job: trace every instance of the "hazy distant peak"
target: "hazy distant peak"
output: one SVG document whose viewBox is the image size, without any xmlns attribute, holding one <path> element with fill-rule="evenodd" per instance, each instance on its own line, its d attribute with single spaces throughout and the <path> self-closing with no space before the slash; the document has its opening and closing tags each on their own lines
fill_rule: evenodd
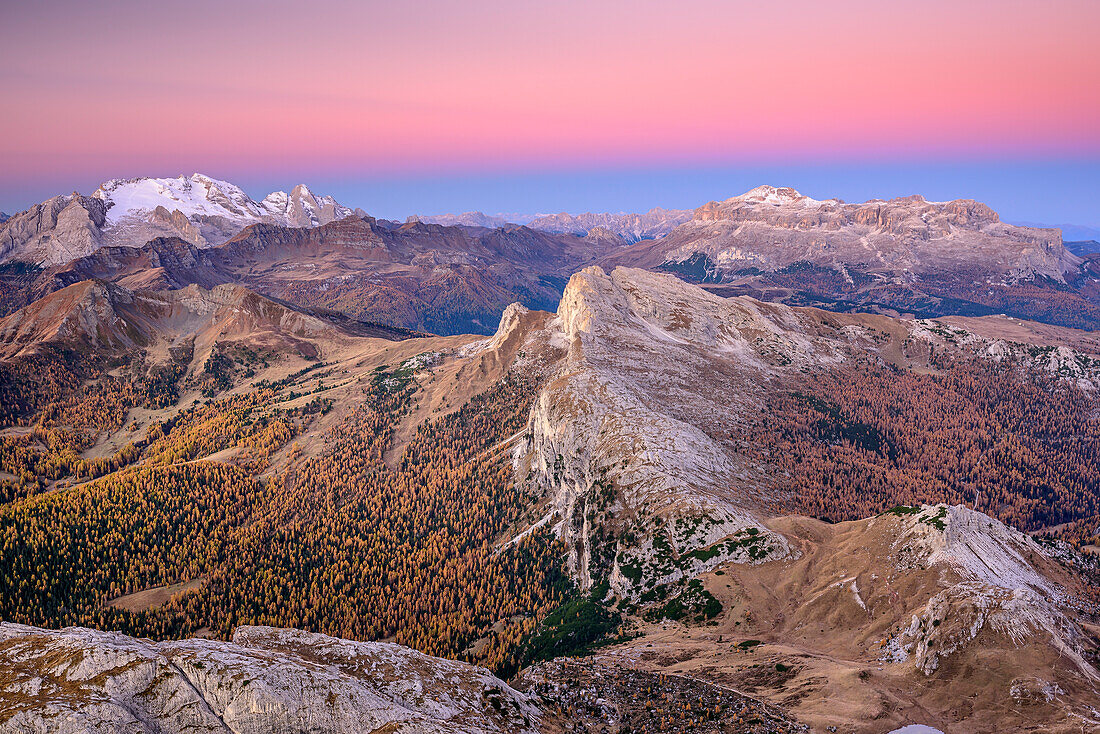
<svg viewBox="0 0 1100 734">
<path fill-rule="evenodd" d="M 594 230 L 605 231 L 623 239 L 627 244 L 646 239 L 656 239 L 664 236 L 681 224 L 690 220 L 693 215 L 693 210 L 671 210 L 660 208 L 654 208 L 645 213 L 599 213 L 587 212 L 575 215 L 566 213 L 539 216 L 532 219 L 528 226 L 549 232 L 568 233 L 584 236 Z"/>
<path fill-rule="evenodd" d="M 409 217 L 408 221 L 418 221 L 445 226 L 471 226 L 491 228 L 495 229 L 514 222 L 500 215 L 488 215 L 480 211 L 470 211 L 459 214 L 423 215 L 414 215 Z"/>
</svg>

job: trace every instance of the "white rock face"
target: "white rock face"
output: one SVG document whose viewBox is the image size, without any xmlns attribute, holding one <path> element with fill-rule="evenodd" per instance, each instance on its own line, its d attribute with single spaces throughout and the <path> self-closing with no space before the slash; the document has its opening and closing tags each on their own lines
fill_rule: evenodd
<svg viewBox="0 0 1100 734">
<path fill-rule="evenodd" d="M 980 512 L 961 506 L 924 506 L 916 514 L 905 517 L 895 548 L 905 547 L 913 552 L 913 558 L 929 568 L 944 569 L 940 584 L 945 587 L 913 615 L 909 625 L 896 640 L 896 651 L 903 660 L 911 656 L 915 667 L 928 676 L 937 670 L 943 660 L 972 642 L 984 629 L 1004 637 L 1017 646 L 1036 636 L 1043 637 L 1088 678 L 1100 682 L 1100 676 L 1084 656 L 1086 634 L 1061 609 L 1067 593 L 1054 579 L 1060 571 L 1043 549 L 1029 537 Z"/>
<path fill-rule="evenodd" d="M 531 701 L 483 669 L 458 662 L 435 658 L 389 643 L 348 641 L 300 631 L 259 627 L 239 627 L 231 643 L 197 639 L 158 643 L 79 627 L 53 631 L 2 622 L 0 636 L 0 732 L 233 732 L 239 734 L 282 732 L 438 732 L 472 734 L 534 731 L 538 713 Z"/>
<path fill-rule="evenodd" d="M 737 422 L 762 405 L 769 381 L 778 375 L 841 360 L 843 346 L 862 337 L 850 328 L 822 334 L 820 323 L 811 323 L 802 311 L 745 298 L 723 299 L 671 276 L 619 267 L 609 274 L 594 266 L 572 276 L 551 326 L 556 340 L 568 345 L 565 359 L 534 404 L 524 444 L 516 450 L 516 465 L 522 479 L 541 489 L 550 500 L 547 512 L 558 517 L 555 528 L 571 547 L 569 563 L 585 588 L 606 572 L 607 551 L 593 546 L 592 537 L 603 517 L 613 524 L 630 517 L 634 543 L 617 543 L 609 577 L 614 591 L 626 595 L 644 586 L 674 581 L 730 560 L 758 561 L 790 552 L 784 537 L 759 528 L 757 556 L 743 556 L 747 546 L 724 545 L 705 562 L 684 556 L 759 524 L 773 498 L 766 494 L 760 468 L 744 457 L 736 440 Z M 608 483 L 616 488 L 614 500 L 599 497 Z M 641 580 L 637 570 L 624 572 L 623 565 L 643 568 Z"/>
<path fill-rule="evenodd" d="M 1044 597 L 1053 598 L 1059 595 L 1059 590 L 1042 574 L 1037 571 L 1029 559 L 1043 555 L 1041 548 L 1027 535 L 1007 526 L 986 514 L 961 506 L 941 507 L 944 515 L 944 531 L 935 533 L 932 526 L 924 525 L 930 564 L 948 564 L 967 578 L 983 584 L 1011 591 L 1026 589 Z"/>
<path fill-rule="evenodd" d="M 356 213 L 327 196 L 318 196 L 303 185 L 296 186 L 290 193 L 276 192 L 256 203 L 237 185 L 201 174 L 174 178 L 142 178 L 106 181 L 89 198 L 77 194 L 51 199 L 0 224 L 0 261 L 15 260 L 49 265 L 62 264 L 106 245 L 140 246 L 156 236 L 178 236 L 200 247 L 214 246 L 225 241 L 248 225 L 266 223 L 297 227 L 316 227 Z"/>
</svg>

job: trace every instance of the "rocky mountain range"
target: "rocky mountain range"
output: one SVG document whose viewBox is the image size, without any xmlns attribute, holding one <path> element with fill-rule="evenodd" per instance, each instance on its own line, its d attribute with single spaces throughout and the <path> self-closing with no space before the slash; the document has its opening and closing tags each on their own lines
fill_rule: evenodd
<svg viewBox="0 0 1100 734">
<path fill-rule="evenodd" d="M 651 212 L 652 218 L 555 217 L 512 225 L 487 218 L 398 223 L 351 212 L 302 188 L 251 201 L 239 188 L 202 178 L 112 182 L 22 213 L 3 225 L 8 234 L 44 224 L 0 267 L 0 605 L 21 624 L 0 627 L 10 684 L 0 693 L 0 727 L 44 728 L 52 721 L 185 731 L 189 720 L 249 732 L 307 721 L 319 731 L 388 726 L 393 731 L 600 731 L 611 724 L 656 729 L 672 715 L 684 731 L 713 732 L 712 720 L 752 720 L 758 732 L 838 729 L 871 734 L 908 723 L 971 731 L 1077 731 L 1100 720 L 1100 567 L 1092 550 L 1100 523 L 1095 397 L 1100 394 L 1100 341 L 1071 327 L 1099 325 L 1100 260 L 1076 256 L 1055 230 L 1007 225 L 979 201 L 929 202 L 919 197 L 851 204 L 765 187 L 685 212 Z M 91 499 L 107 508 L 140 496 L 119 489 L 145 471 L 230 472 L 196 488 L 227 487 L 225 501 L 255 503 L 205 541 L 266 565 L 255 549 L 275 546 L 312 514 L 295 505 L 332 477 L 353 478 L 311 502 L 322 528 L 364 527 L 408 487 L 448 487 L 444 479 L 479 466 L 488 473 L 464 481 L 464 488 L 507 482 L 494 511 L 507 517 L 471 568 L 511 557 L 508 577 L 539 579 L 525 564 L 539 557 L 546 578 L 522 594 L 563 594 L 559 607 L 475 611 L 410 627 L 435 636 L 396 638 L 449 657 L 491 664 L 499 678 L 479 668 L 376 642 L 339 640 L 370 636 L 309 614 L 305 600 L 336 594 L 342 609 L 362 608 L 364 597 L 338 596 L 386 563 L 372 550 L 372 566 L 336 567 L 299 589 L 298 568 L 279 571 L 295 603 L 241 601 L 217 552 L 169 574 L 92 583 L 81 597 L 50 581 L 35 587 L 21 573 L 25 560 L 64 547 L 70 523 L 37 525 Z M 448 501 L 427 497 L 442 524 L 412 558 L 448 541 L 444 529 L 469 525 L 470 507 L 450 519 Z M 418 460 L 487 441 L 443 473 L 406 475 Z M 106 556 L 92 573 L 78 555 L 49 562 L 82 578 L 129 566 Z M 327 536 L 295 536 L 314 558 L 337 558 L 343 545 Z M 127 537 L 145 515 L 121 511 L 126 532 L 107 524 L 82 531 L 91 539 Z M 202 535 L 194 522 L 146 508 L 152 527 Z M 385 501 L 347 501 L 380 477 L 394 477 Z M 157 536 L 169 558 L 186 553 L 172 536 Z M 448 576 L 460 598 L 474 598 L 462 575 Z M 221 609 L 245 616 L 234 634 Z M 248 624 L 287 624 L 310 631 L 276 630 Z M 85 628 L 127 629 L 136 637 Z"/>
<path fill-rule="evenodd" d="M 88 197 L 77 193 L 55 197 L 6 219 L 0 227 L 0 262 L 21 262 L 43 265 L 59 265 L 90 254 L 102 246 L 138 246 L 157 236 L 177 236 L 200 248 L 221 244 L 248 225 L 261 222 L 297 227 L 313 227 L 347 217 L 355 213 L 327 196 L 317 196 L 304 185 L 295 186 L 290 193 L 276 191 L 257 203 L 236 185 L 197 173 L 188 177 L 119 179 L 107 181 Z"/>
<path fill-rule="evenodd" d="M 560 296 L 565 274 L 591 261 L 596 255 L 621 245 L 621 241 L 547 233 L 520 226 L 494 229 L 443 226 L 418 222 L 402 224 L 355 216 L 310 228 L 263 224 L 249 226 L 219 246 L 203 248 L 177 237 L 153 239 L 140 247 L 108 246 L 64 264 L 44 268 L 8 269 L 5 295 L 11 308 L 21 306 L 36 298 L 82 280 L 94 278 L 116 281 L 130 288 L 165 289 L 195 284 L 207 287 L 234 282 L 261 293 L 308 307 L 318 307 L 338 311 L 356 319 L 439 333 L 492 332 L 505 305 L 518 299 L 532 307 L 552 308 Z"/>
<path fill-rule="evenodd" d="M 767 186 L 692 210 L 653 210 L 644 214 L 538 215 L 522 226 L 476 212 L 391 222 L 352 211 L 301 186 L 254 201 L 236 186 L 197 174 L 189 178 L 109 181 L 92 194 L 54 197 L 0 225 L 0 312 L 10 311 L 55 288 L 89 277 L 146 279 L 155 288 L 231 282 L 304 305 L 338 309 L 352 317 L 440 333 L 491 332 L 505 305 L 515 299 L 532 308 L 552 308 L 573 271 L 595 262 L 609 268 L 621 265 L 670 272 L 722 295 L 748 294 L 763 300 L 843 310 L 922 316 L 1003 314 L 1084 329 L 1100 328 L 1100 291 L 1093 268 L 1063 242 L 1058 230 L 1007 225 L 988 207 L 976 201 L 930 202 L 919 196 L 858 204 L 808 198 L 791 189 Z"/>
<path fill-rule="evenodd" d="M 818 201 L 789 188 L 762 186 L 745 194 L 698 208 L 691 219 L 660 240 L 644 241 L 609 256 L 607 263 L 667 270 L 697 283 L 712 284 L 715 291 L 839 310 L 873 310 L 930 317 L 950 313 L 976 315 L 1003 313 L 1081 328 L 1097 328 L 1097 307 L 1080 291 L 1090 276 L 1081 269 L 1082 260 L 1064 247 L 1059 231 L 1012 226 L 1001 222 L 994 211 L 976 201 L 929 202 L 919 196 L 852 204 L 833 199 Z"/>
<path fill-rule="evenodd" d="M 501 555 L 549 532 L 576 596 L 545 620 L 487 617 L 482 637 L 453 651 L 458 658 L 507 641 L 511 629 L 529 629 L 524 649 L 562 651 L 533 657 L 507 683 L 478 668 L 379 642 L 353 642 L 310 632 L 238 626 L 231 640 L 144 640 L 88 629 L 1 625 L 0 726 L 75 731 L 100 725 L 166 732 L 209 725 L 247 732 L 309 725 L 320 732 L 388 726 L 387 731 L 597 731 L 626 722 L 638 730 L 675 716 L 684 732 L 714 732 L 714 721 L 756 721 L 754 732 L 843 730 L 871 734 L 912 722 L 971 731 L 1076 731 L 1096 720 L 1100 652 L 1096 557 L 1063 539 L 1026 534 L 997 519 L 1029 506 L 1060 527 L 1090 515 L 1089 442 L 1050 443 L 1049 424 L 1085 432 L 1100 385 L 1100 347 L 1073 330 L 984 318 L 940 322 L 821 310 L 719 295 L 664 272 L 590 266 L 571 276 L 553 313 L 510 304 L 491 337 L 360 333 L 333 314 L 263 297 L 229 282 L 162 290 L 135 288 L 190 272 L 215 281 L 229 262 L 202 258 L 231 251 L 241 273 L 284 267 L 305 251 L 318 264 L 326 252 L 378 261 L 419 241 L 438 251 L 541 257 L 548 236 L 531 230 L 474 230 L 353 218 L 307 230 L 257 225 L 218 249 L 162 240 L 153 248 L 102 248 L 97 267 L 123 266 L 121 278 L 76 281 L 0 320 L 0 387 L 16 378 L 21 396 L 40 389 L 55 360 L 83 376 L 49 408 L 50 421 L 86 420 L 80 396 L 139 368 L 149 375 L 176 374 L 175 403 L 130 408 L 80 449 L 89 461 L 137 461 L 97 479 L 49 471 L 39 492 L 0 504 L 0 532 L 95 490 L 103 509 L 120 500 L 112 482 L 170 459 L 172 470 L 263 471 L 265 493 L 305 492 L 313 458 L 348 452 L 341 425 L 403 385 L 413 397 L 398 411 L 371 473 L 407 465 L 401 452 L 479 409 L 486 394 L 518 384 L 533 392 L 518 424 L 481 455 L 513 482 L 516 518 L 492 544 Z M 994 460 L 952 469 L 992 499 L 983 500 L 961 484 L 967 504 L 874 499 L 910 481 L 903 472 L 865 481 L 847 462 L 893 472 L 909 454 L 922 467 L 921 431 L 930 431 L 959 460 L 970 453 L 953 443 L 987 431 Z M 210 568 L 188 585 L 96 589 L 89 611 L 134 624 L 164 605 L 175 614 L 209 614 L 233 597 L 205 597 L 220 571 Z M 882 406 L 906 379 L 910 405 L 941 401 L 985 427 L 940 429 Z M 1069 479 L 1038 501 L 989 475 L 1011 455 L 1020 474 L 1057 466 Z M 824 461 L 846 479 L 825 520 L 805 515 L 812 477 L 790 473 Z M 259 430 L 282 416 L 300 416 L 294 444 L 257 458 L 258 436 L 236 445 L 226 420 Z M 61 440 L 17 421 L 0 430 L 0 454 L 10 467 Z M 1007 374 L 1012 395 L 1034 395 L 1034 404 L 982 406 Z M 186 432 L 190 420 L 223 404 L 228 411 L 208 436 Z M 247 546 L 271 519 L 216 537 Z M 787 464 L 803 431 L 822 457 Z M 19 544 L 65 540 L 20 524 Z M 153 453 L 179 429 L 190 453 Z M 26 586 L 13 565 L 0 604 Z M 595 648 L 578 647 L 590 624 L 606 638 Z M 915 477 L 915 497 L 946 480 Z M 303 519 L 293 512 L 274 530 L 287 533 Z M 849 411 L 840 400 L 851 393 L 867 403 Z M 356 511 L 351 503 L 332 507 L 340 518 Z M 833 382 L 853 388 L 823 392 Z"/>
<path fill-rule="evenodd" d="M 479 211 L 473 211 L 459 214 L 425 215 L 417 215 L 410 217 L 407 221 L 417 221 L 445 226 L 465 226 L 495 228 L 502 227 L 512 224 L 526 224 L 536 217 L 532 215 L 517 215 L 513 218 L 503 215 L 488 215 Z"/>
<path fill-rule="evenodd" d="M 537 216 L 530 221 L 529 226 L 547 231 L 577 234 L 586 234 L 596 228 L 601 228 L 618 236 L 628 243 L 633 243 L 642 240 L 659 239 L 667 235 L 680 225 L 690 220 L 693 215 L 692 210 L 674 210 L 659 208 L 654 208 L 644 213 L 585 213 L 577 215 L 563 213 Z"/>
<path fill-rule="evenodd" d="M 670 210 L 657 207 L 645 213 L 593 213 L 571 214 L 562 212 L 557 214 L 487 215 L 478 211 L 460 214 L 430 215 L 416 216 L 416 220 L 450 226 L 502 227 L 516 222 L 542 231 L 585 236 L 596 228 L 610 233 L 628 243 L 663 237 L 679 225 L 691 219 L 693 214 L 692 210 Z"/>
<path fill-rule="evenodd" d="M 690 226 L 678 230 L 677 237 L 661 244 L 663 257 L 675 259 L 694 254 L 708 255 L 720 270 L 731 273 L 747 269 L 777 270 L 801 261 L 819 265 L 858 267 L 872 273 L 879 270 L 913 274 L 964 269 L 969 261 L 989 268 L 989 275 L 1009 279 L 1026 279 L 1038 276 L 1061 281 L 1081 263 L 1063 248 L 1058 231 L 1017 227 L 1001 223 L 995 211 L 977 201 L 929 202 L 919 196 L 851 205 L 835 199 L 818 201 L 789 188 L 762 186 L 742 195 L 705 205 L 694 211 Z"/>
<path fill-rule="evenodd" d="M 193 284 L 176 290 L 131 290 L 119 284 L 97 280 L 86 280 L 61 289 L 0 320 L 0 359 L 23 357 L 51 348 L 115 354 L 154 347 L 161 357 L 174 353 L 207 355 L 214 343 L 224 339 L 245 340 L 255 348 L 314 357 L 319 354 L 316 342 L 334 343 L 345 337 L 344 322 L 303 313 L 232 284 L 218 285 L 208 290 Z M 378 327 L 372 335 L 399 339 L 403 333 Z"/>
</svg>

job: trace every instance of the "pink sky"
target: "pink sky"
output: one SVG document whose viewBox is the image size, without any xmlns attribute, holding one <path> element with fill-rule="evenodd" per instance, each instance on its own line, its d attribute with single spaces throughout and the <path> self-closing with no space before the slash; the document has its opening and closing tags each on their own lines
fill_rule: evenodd
<svg viewBox="0 0 1100 734">
<path fill-rule="evenodd" d="M 1034 2 L 991 0 L 720 2 L 293 2 L 192 2 L 183 3 L 6 2 L 0 27 L 0 156 L 3 179 L 146 173 L 161 175 L 195 170 L 320 171 L 348 173 L 487 170 L 684 162 L 951 157 L 1100 157 L 1100 2 L 1093 0 Z"/>
</svg>

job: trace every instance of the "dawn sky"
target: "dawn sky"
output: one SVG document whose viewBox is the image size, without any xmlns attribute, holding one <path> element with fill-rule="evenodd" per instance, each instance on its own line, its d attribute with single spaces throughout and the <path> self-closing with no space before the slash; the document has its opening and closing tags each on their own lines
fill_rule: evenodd
<svg viewBox="0 0 1100 734">
<path fill-rule="evenodd" d="M 989 202 L 1007 218 L 1100 225 L 1100 2 L 991 0 L 720 2 L 327 2 L 192 2 L 4 2 L 0 14 L 0 208 L 9 212 L 74 188 L 88 193 L 104 178 L 203 172 L 240 183 L 255 196 L 302 181 L 381 216 L 478 208 L 492 212 L 692 206 L 766 182 L 854 200 L 919 192 L 935 199 L 969 195 Z"/>
</svg>

